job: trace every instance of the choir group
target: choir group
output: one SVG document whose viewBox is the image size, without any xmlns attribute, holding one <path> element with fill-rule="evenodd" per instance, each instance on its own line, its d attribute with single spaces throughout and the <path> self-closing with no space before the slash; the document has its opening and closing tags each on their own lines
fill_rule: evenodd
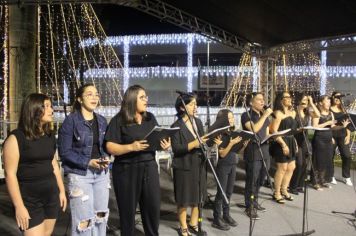
<svg viewBox="0 0 356 236">
<path fill-rule="evenodd" d="M 128 236 L 135 235 L 135 215 L 138 204 L 145 235 L 159 235 L 160 211 L 160 185 L 154 151 L 144 137 L 159 124 L 153 114 L 147 111 L 148 97 L 144 88 L 135 84 L 125 91 L 120 110 L 107 124 L 106 118 L 95 112 L 101 95 L 93 84 L 85 84 L 78 89 L 72 111 L 65 119 L 58 132 L 58 140 L 52 130 L 53 112 L 50 97 L 38 93 L 29 95 L 22 104 L 18 127 L 7 137 L 3 148 L 7 187 L 15 209 L 15 216 L 19 228 L 25 236 L 51 235 L 60 210 L 65 211 L 68 197 L 71 215 L 71 235 L 105 235 L 109 213 L 109 190 L 113 184 L 119 211 L 121 235 Z M 212 227 L 222 230 L 237 226 L 237 221 L 231 217 L 229 203 L 234 187 L 239 152 L 243 157 L 246 174 L 244 196 L 247 216 L 253 219 L 259 219 L 259 212 L 267 211 L 259 202 L 259 190 L 266 182 L 272 184 L 273 200 L 280 205 L 294 199 L 292 195 L 303 193 L 304 181 L 309 174 L 312 186 L 319 192 L 335 183 L 333 161 L 337 146 L 342 159 L 342 178 L 347 185 L 352 185 L 350 177 L 350 137 L 352 129 L 343 106 L 340 92 L 334 92 L 331 97 L 321 96 L 314 105 L 311 95 L 301 94 L 293 99 L 288 91 L 276 95 L 273 108 L 266 107 L 263 93 L 256 92 L 249 95 L 245 102 L 246 110 L 241 116 L 242 131 L 237 132 L 234 114 L 228 109 L 220 109 L 212 128 L 217 129 L 229 126 L 217 136 L 210 136 L 205 133 L 202 122 L 197 116 L 197 97 L 190 93 L 179 94 L 175 104 L 177 120 L 171 125 L 179 130 L 159 141 L 158 149 L 172 152 L 173 184 L 179 225 L 178 234 L 186 236 L 199 233 L 200 206 L 206 197 L 206 180 L 207 174 L 206 149 L 216 148 L 219 157 L 215 169 L 219 183 L 214 203 Z M 269 180 L 269 171 L 272 159 L 276 164 L 273 185 Z M 56 157 L 57 148 L 66 180 L 64 185 Z M 316 130 L 309 143 L 309 129 Z M 115 158 L 110 169 L 110 156 Z M 278 132 L 283 134 L 269 137 Z M 306 167 L 312 162 L 311 168 Z"/>
</svg>

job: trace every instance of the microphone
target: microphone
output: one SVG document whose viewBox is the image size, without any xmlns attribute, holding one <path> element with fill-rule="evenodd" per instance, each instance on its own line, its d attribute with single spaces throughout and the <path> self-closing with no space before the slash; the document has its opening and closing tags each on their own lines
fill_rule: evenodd
<svg viewBox="0 0 356 236">
<path fill-rule="evenodd" d="M 348 96 L 352 96 L 354 94 L 350 93 L 344 93 L 346 94 L 335 95 L 334 98 L 340 98 Z"/>
<path fill-rule="evenodd" d="M 271 106 L 264 105 L 263 108 L 265 110 L 269 109 L 270 107 Z M 277 118 L 276 117 L 274 113 L 271 113 L 271 115 L 273 118 Z"/>
</svg>

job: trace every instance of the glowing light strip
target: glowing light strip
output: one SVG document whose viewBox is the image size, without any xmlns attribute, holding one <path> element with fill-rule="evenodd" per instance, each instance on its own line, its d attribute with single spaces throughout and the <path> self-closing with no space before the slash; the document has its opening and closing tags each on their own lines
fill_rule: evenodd
<svg viewBox="0 0 356 236">
<path fill-rule="evenodd" d="M 193 39 L 193 35 L 191 34 L 188 35 L 187 48 L 187 67 L 188 65 L 187 72 L 187 90 L 188 92 L 192 92 L 192 88 L 193 72 L 193 46 L 194 42 Z"/>
<path fill-rule="evenodd" d="M 188 72 L 188 67 L 162 67 L 158 66 L 156 67 L 134 67 L 128 68 L 128 78 L 134 78 L 187 78 Z M 210 74 L 222 75 L 226 74 L 227 77 L 236 77 L 237 75 L 250 76 L 252 77 L 254 72 L 254 66 L 248 66 L 241 67 L 234 66 L 210 66 L 208 71 L 207 67 L 200 67 L 200 72 L 205 75 Z M 103 69 L 90 69 L 84 72 L 84 78 L 123 78 L 124 70 L 120 68 Z M 293 77 L 319 76 L 321 71 L 320 66 L 287 66 L 286 71 L 288 76 Z M 352 77 L 356 78 L 356 66 L 326 66 L 326 74 L 328 78 L 347 77 Z M 284 70 L 282 66 L 277 66 L 276 71 L 278 76 L 284 76 Z M 194 77 L 198 76 L 198 67 L 192 67 L 192 74 Z"/>
<path fill-rule="evenodd" d="M 129 41 L 127 36 L 124 41 L 124 69 L 123 86 L 123 91 L 127 91 L 126 90 L 129 86 L 129 81 L 130 77 L 129 70 L 129 52 L 130 46 Z"/>
<path fill-rule="evenodd" d="M 252 86 L 253 84 L 253 92 L 257 92 L 258 90 L 258 74 L 259 76 L 258 69 L 258 63 L 256 57 L 253 57 L 252 59 L 253 75 Z"/>
<path fill-rule="evenodd" d="M 326 91 L 326 85 L 327 71 L 326 67 L 327 57 L 327 53 L 324 49 L 322 52 L 321 50 L 321 58 L 320 75 L 320 93 L 321 95 L 325 95 Z M 324 42 L 322 41 L 321 43 L 323 44 Z"/>
</svg>

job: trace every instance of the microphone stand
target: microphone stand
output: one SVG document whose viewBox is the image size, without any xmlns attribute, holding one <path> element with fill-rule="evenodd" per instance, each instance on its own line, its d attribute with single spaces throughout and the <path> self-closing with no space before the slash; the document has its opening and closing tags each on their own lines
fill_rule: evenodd
<svg viewBox="0 0 356 236">
<path fill-rule="evenodd" d="M 196 128 L 193 122 L 194 122 L 194 117 L 189 116 L 187 110 L 186 105 L 183 98 L 181 93 L 179 97 L 180 98 L 184 108 L 185 114 L 187 114 L 188 118 L 192 125 L 192 128 L 197 138 L 199 143 L 199 147 L 203 154 L 204 158 L 204 159 L 200 167 L 199 176 L 198 189 L 199 187 L 199 200 L 198 209 L 199 213 L 198 218 L 198 231 L 197 235 L 200 236 L 206 236 L 207 234 L 206 232 L 202 230 L 202 216 L 203 200 L 203 196 L 201 187 L 202 169 L 204 166 L 205 161 L 208 162 L 210 168 L 213 174 L 215 180 L 222 194 L 224 202 L 228 204 L 229 204 L 229 200 L 228 200 L 226 195 L 217 176 L 214 168 L 210 160 L 207 156 L 207 151 L 205 146 L 198 132 L 197 127 Z"/>
<path fill-rule="evenodd" d="M 287 235 L 290 236 L 300 236 L 310 235 L 317 232 L 313 229 L 309 231 L 305 231 L 305 226 L 307 215 L 306 205 L 307 201 L 308 191 L 307 176 L 307 172 L 308 166 L 310 166 L 315 177 L 315 172 L 313 169 L 312 158 L 312 154 L 310 146 L 310 144 L 306 135 L 304 128 L 305 127 L 301 118 L 298 109 L 297 111 L 297 116 L 300 123 L 300 129 L 302 130 L 303 134 L 303 138 L 306 145 L 307 150 L 308 162 L 305 166 L 305 170 L 303 170 L 304 177 L 303 187 L 304 191 L 303 206 L 303 214 L 302 229 L 302 233 L 292 234 Z"/>
<path fill-rule="evenodd" d="M 253 142 L 257 144 L 259 152 L 261 156 L 264 168 L 265 168 L 268 179 L 270 183 L 272 183 L 270 175 L 269 175 L 267 167 L 264 158 L 263 153 L 261 148 L 260 139 L 257 135 L 254 128 L 252 124 L 251 125 L 251 131 L 253 132 L 254 138 Z M 253 190 L 253 186 L 255 181 L 254 169 L 255 165 L 254 161 L 254 151 L 252 151 L 252 176 L 251 187 L 250 206 L 250 210 L 253 211 L 254 207 L 254 199 L 255 197 L 252 190 Z M 249 121 L 252 123 L 251 115 L 249 111 L 248 110 L 246 102 L 246 96 L 247 95 L 243 96 L 243 106 L 248 116 Z M 250 212 L 249 231 L 249 236 L 251 236 L 253 232 L 253 226 L 254 226 L 252 218 L 252 214 Z M 271 184 L 271 186 L 272 194 L 274 192 L 273 185 Z"/>
</svg>

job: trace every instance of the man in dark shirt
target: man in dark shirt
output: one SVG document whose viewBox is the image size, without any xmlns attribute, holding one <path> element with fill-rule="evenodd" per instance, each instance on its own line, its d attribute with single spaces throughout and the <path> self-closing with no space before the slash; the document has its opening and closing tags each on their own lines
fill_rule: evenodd
<svg viewBox="0 0 356 236">
<path fill-rule="evenodd" d="M 270 161 L 268 143 L 261 144 L 262 157 L 257 143 L 265 138 L 269 133 L 269 121 L 268 117 L 273 113 L 272 108 L 264 109 L 265 102 L 262 93 L 257 92 L 251 95 L 250 105 L 251 107 L 249 111 L 242 114 L 241 119 L 242 129 L 256 133 L 258 141 L 251 139 L 244 152 L 244 158 L 246 165 L 245 199 L 246 209 L 246 215 L 255 219 L 260 219 L 256 210 L 265 211 L 265 208 L 258 204 L 258 192 L 266 176 Z M 266 163 L 266 169 L 263 162 L 263 161 Z"/>
</svg>

